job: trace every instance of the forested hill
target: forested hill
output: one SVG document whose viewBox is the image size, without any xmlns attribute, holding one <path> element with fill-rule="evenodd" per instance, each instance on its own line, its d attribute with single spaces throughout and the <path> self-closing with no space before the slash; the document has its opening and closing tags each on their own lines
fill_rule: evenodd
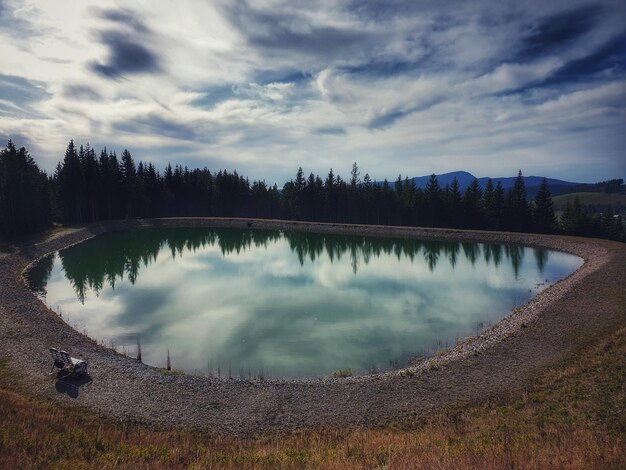
<svg viewBox="0 0 626 470">
<path fill-rule="evenodd" d="M 447 185 L 451 185 L 455 177 L 458 182 L 460 190 L 464 192 L 476 177 L 470 173 L 463 171 L 455 171 L 436 175 L 439 183 L 443 188 Z M 553 196 L 563 194 L 570 192 L 575 188 L 587 186 L 583 183 L 570 182 L 552 178 L 546 178 Z M 535 197 L 542 182 L 545 177 L 539 176 L 523 176 L 523 180 L 526 188 L 527 196 L 530 200 Z M 485 177 L 477 178 L 480 186 L 484 188 L 489 180 L 494 184 L 501 183 L 504 189 L 507 190 L 514 188 L 517 177 L 499 177 L 493 178 Z M 430 178 L 430 175 L 410 178 L 418 188 L 425 189 Z"/>
<path fill-rule="evenodd" d="M 0 154 L 0 238 L 16 240 L 50 227 L 53 223 L 82 224 L 103 220 L 143 217 L 208 216 L 271 218 L 326 222 L 439 227 L 569 234 L 624 239 L 624 228 L 621 218 L 612 213 L 591 214 L 577 200 L 565 207 L 560 218 L 556 219 L 549 180 L 542 179 L 535 195 L 529 199 L 525 179 L 520 171 L 509 188 L 509 181 L 479 180 L 474 178 L 467 184 L 467 174 L 453 176 L 452 181 L 431 174 L 423 188 L 408 178 L 376 184 L 368 173 L 363 175 L 355 162 L 347 180 L 331 170 L 323 177 L 298 169 L 293 179 L 285 183 L 281 190 L 262 181 L 251 181 L 234 171 L 202 169 L 168 165 L 162 172 L 149 162 L 136 161 L 127 149 L 118 157 L 115 151 L 101 150 L 99 154 L 87 144 L 78 146 L 71 140 L 53 175 L 43 173 L 24 147 L 18 149 L 10 140 Z M 603 182 L 607 188 L 616 187 L 621 190 L 623 181 Z"/>
</svg>

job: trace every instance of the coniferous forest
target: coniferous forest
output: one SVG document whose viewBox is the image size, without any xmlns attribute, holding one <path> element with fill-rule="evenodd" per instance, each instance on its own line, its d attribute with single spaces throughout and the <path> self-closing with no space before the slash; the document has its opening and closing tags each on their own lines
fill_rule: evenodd
<svg viewBox="0 0 626 470">
<path fill-rule="evenodd" d="M 70 225 L 106 220 L 142 217 L 211 216 L 246 217 L 346 223 L 440 227 L 566 234 L 625 240 L 622 218 L 611 213 L 592 215 L 577 201 L 565 207 L 560 219 L 556 217 L 548 183 L 544 180 L 535 198 L 529 201 L 520 170 L 514 187 L 506 191 L 499 183 L 495 185 L 490 181 L 482 188 L 476 179 L 462 192 L 456 180 L 442 188 L 433 174 L 425 189 L 418 188 L 408 177 L 393 181 L 375 182 L 366 172 L 363 176 L 355 162 L 347 181 L 330 170 L 324 178 L 298 169 L 294 178 L 279 189 L 277 185 L 269 186 L 263 181 L 252 181 L 238 173 L 169 165 L 160 172 L 152 163 L 136 162 L 127 149 L 120 156 L 104 148 L 98 154 L 89 144 L 76 146 L 72 139 L 52 176 L 40 170 L 24 146 L 18 149 L 11 140 L 0 153 L 0 238 L 14 240 L 48 229 L 54 222 Z"/>
</svg>

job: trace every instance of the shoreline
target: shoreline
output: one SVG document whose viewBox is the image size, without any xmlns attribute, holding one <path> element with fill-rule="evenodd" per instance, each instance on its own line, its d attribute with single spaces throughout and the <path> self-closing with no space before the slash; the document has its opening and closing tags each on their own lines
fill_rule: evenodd
<svg viewBox="0 0 626 470">
<path fill-rule="evenodd" d="M 48 397 L 65 405 L 84 406 L 110 417 L 137 420 L 159 426 L 182 426 L 209 430 L 218 434 L 253 434 L 266 431 L 290 431 L 318 426 L 372 426 L 417 415 L 422 416 L 446 406 L 464 403 L 518 388 L 548 365 L 558 362 L 571 347 L 566 342 L 556 345 L 538 330 L 547 328 L 543 317 L 558 312 L 560 300 L 581 301 L 580 284 L 624 256 L 624 244 L 599 240 L 544 235 L 421 228 L 332 224 L 254 219 L 212 218 L 173 218 L 102 222 L 83 227 L 61 229 L 38 241 L 26 242 L 0 260 L 0 355 L 11 358 L 10 367 L 27 364 L 20 384 L 37 395 Z M 584 258 L 583 265 L 564 279 L 542 291 L 529 302 L 477 336 L 466 338 L 451 349 L 413 365 L 387 372 L 343 378 L 287 379 L 221 379 L 190 375 L 177 375 L 138 362 L 97 344 L 73 329 L 45 306 L 24 284 L 23 274 L 30 264 L 46 255 L 106 232 L 151 227 L 225 227 L 303 231 L 354 235 L 399 237 L 523 245 L 567 252 Z M 56 392 L 53 378 L 43 377 L 50 364 L 47 347 L 61 343 L 73 355 L 85 358 L 90 364 L 91 384 L 77 387 L 74 397 Z M 534 362 L 520 363 L 521 358 L 536 356 Z M 581 323 L 585 324 L 585 314 L 579 312 Z M 561 336 L 567 332 L 567 327 L 560 329 Z M 613 268 L 624 270 L 622 263 Z"/>
<path fill-rule="evenodd" d="M 502 232 L 468 231 L 457 229 L 418 228 L 411 227 L 363 225 L 257 219 L 217 218 L 171 218 L 167 219 L 148 219 L 123 221 L 122 227 L 117 227 L 119 221 L 114 221 L 115 225 L 114 230 L 107 230 L 39 256 L 24 267 L 21 273 L 22 282 L 28 286 L 26 272 L 41 259 L 53 253 L 85 242 L 97 236 L 116 231 L 124 231 L 155 227 L 164 228 L 190 227 L 207 228 L 237 228 L 253 230 L 271 230 L 309 232 L 327 234 L 378 237 L 408 238 L 424 240 L 442 240 L 454 242 L 498 243 L 541 248 L 573 254 L 581 258 L 584 262 L 579 268 L 557 282 L 537 294 L 525 304 L 514 308 L 504 317 L 478 334 L 459 338 L 454 346 L 437 352 L 430 357 L 410 359 L 404 367 L 371 374 L 360 374 L 344 377 L 323 376 L 294 378 L 266 378 L 261 381 L 275 383 L 290 382 L 357 381 L 374 376 L 381 378 L 413 374 L 443 366 L 450 361 L 478 353 L 493 344 L 517 332 L 523 325 L 534 320 L 543 302 L 538 299 L 545 291 L 562 283 L 582 268 L 588 261 L 582 256 L 588 253 L 571 253 L 551 246 L 547 247 L 539 241 L 535 244 L 525 243 L 518 238 L 527 234 L 506 234 L 512 241 L 502 242 L 489 236 L 487 240 L 483 237 Z M 258 379 L 236 378 L 222 378 L 217 380 L 227 381 L 258 382 Z M 163 371 L 161 367 L 145 364 L 146 366 Z M 115 354 L 122 354 L 113 349 L 103 346 Z M 254 220 L 253 225 L 248 227 L 249 220 Z M 98 341 L 87 334 L 88 339 Z"/>
</svg>

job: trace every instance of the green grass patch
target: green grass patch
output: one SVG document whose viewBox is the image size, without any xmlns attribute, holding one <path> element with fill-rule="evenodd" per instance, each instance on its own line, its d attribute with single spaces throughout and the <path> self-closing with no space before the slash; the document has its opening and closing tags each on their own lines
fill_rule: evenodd
<svg viewBox="0 0 626 470">
<path fill-rule="evenodd" d="M 601 209 L 611 208 L 617 213 L 622 213 L 626 212 L 626 194 L 611 194 L 596 192 L 579 192 L 577 193 L 573 193 L 561 195 L 553 197 L 553 201 L 555 206 L 555 210 L 562 211 L 568 202 L 573 205 L 576 198 L 578 197 L 581 204 L 590 208 L 595 212 L 596 211 L 601 212 Z"/>
</svg>

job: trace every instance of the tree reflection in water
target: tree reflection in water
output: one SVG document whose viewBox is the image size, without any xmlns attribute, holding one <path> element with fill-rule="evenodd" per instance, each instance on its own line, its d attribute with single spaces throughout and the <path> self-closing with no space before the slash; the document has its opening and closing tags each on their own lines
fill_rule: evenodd
<svg viewBox="0 0 626 470">
<path fill-rule="evenodd" d="M 509 262 L 517 278 L 524 254 L 523 247 L 513 245 L 427 241 L 411 239 L 353 236 L 261 230 L 222 229 L 218 231 L 204 228 L 164 229 L 152 228 L 120 233 L 112 233 L 96 238 L 97 250 L 91 242 L 77 245 L 59 252 L 62 266 L 79 300 L 83 303 L 88 289 L 98 294 L 107 282 L 114 289 L 117 281 L 126 278 L 133 284 L 137 281 L 141 266 L 147 266 L 156 261 L 159 253 L 163 247 L 167 246 L 173 258 L 184 256 L 186 251 L 191 253 L 208 246 L 218 246 L 225 257 L 233 253 L 238 254 L 251 248 L 266 247 L 284 238 L 302 266 L 325 255 L 332 262 L 349 255 L 354 274 L 358 272 L 359 266 L 368 264 L 371 259 L 394 254 L 399 261 L 404 258 L 413 261 L 423 256 L 430 271 L 434 271 L 439 263 L 446 262 L 454 269 L 461 252 L 473 266 L 481 255 L 487 265 L 499 266 L 504 258 Z M 32 289 L 45 294 L 46 284 L 52 270 L 54 254 L 39 261 L 27 274 Z M 538 268 L 542 273 L 548 260 L 548 251 L 541 249 L 533 249 Z"/>
</svg>

